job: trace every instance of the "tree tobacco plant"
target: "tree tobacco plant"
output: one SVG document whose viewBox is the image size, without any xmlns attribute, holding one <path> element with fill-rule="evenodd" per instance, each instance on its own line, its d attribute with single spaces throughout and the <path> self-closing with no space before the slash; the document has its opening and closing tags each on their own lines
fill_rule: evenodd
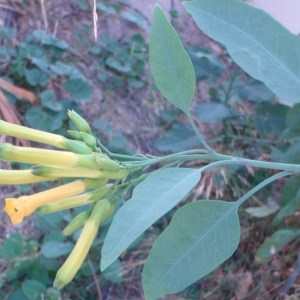
<svg viewBox="0 0 300 300">
<path fill-rule="evenodd" d="M 230 202 L 218 200 L 198 200 L 184 205 L 175 212 L 170 223 L 154 243 L 144 267 L 142 278 L 145 299 L 154 300 L 168 294 L 179 292 L 212 271 L 232 255 L 239 243 L 240 237 L 239 208 L 258 191 L 279 179 L 300 173 L 300 164 L 255 160 L 218 153 L 208 145 L 195 124 L 190 109 L 196 86 L 195 73 L 190 59 L 173 28 L 159 6 L 155 6 L 150 45 L 150 66 L 157 87 L 166 98 L 186 115 L 202 147 L 161 157 L 139 154 L 131 156 L 110 152 L 93 134 L 87 122 L 73 111 L 69 111 L 69 116 L 77 130 L 69 131 L 71 139 L 57 135 L 7 123 L 0 121 L 0 133 L 22 138 L 54 146 L 57 150 L 22 148 L 7 144 L 0 145 L 0 158 L 5 161 L 15 161 L 33 165 L 28 170 L 1 170 L 0 184 L 26 184 L 43 181 L 52 181 L 56 184 L 61 179 L 69 179 L 67 183 L 36 194 L 15 199 L 7 198 L 4 210 L 10 216 L 12 223 L 17 224 L 34 212 L 43 214 L 85 205 L 86 209 L 73 218 L 62 233 L 66 236 L 82 230 L 75 247 L 57 273 L 54 286 L 61 289 L 73 279 L 86 256 L 101 225 L 109 216 L 113 217 L 101 250 L 101 271 L 105 270 L 149 227 L 183 200 L 199 182 L 202 174 L 208 170 L 231 166 L 254 167 L 279 171 L 258 184 L 237 200 Z M 213 38 L 225 45 L 232 58 L 249 74 L 262 81 L 281 98 L 292 105 L 300 101 L 300 40 L 263 12 L 253 8 L 238 0 L 193 0 L 183 4 L 201 29 Z M 185 163 L 193 160 L 200 161 L 205 165 L 197 169 L 185 167 Z M 116 202 L 127 194 L 132 196 L 117 210 Z M 295 228 L 293 238 L 299 237 L 300 230 Z M 154 170 L 150 166 L 160 167 Z"/>
</svg>

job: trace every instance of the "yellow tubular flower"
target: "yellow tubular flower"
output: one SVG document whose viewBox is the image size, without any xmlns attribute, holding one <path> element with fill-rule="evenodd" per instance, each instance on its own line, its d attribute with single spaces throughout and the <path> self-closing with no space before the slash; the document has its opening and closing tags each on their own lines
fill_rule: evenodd
<svg viewBox="0 0 300 300">
<path fill-rule="evenodd" d="M 28 147 L 21 147 L 15 146 L 7 143 L 3 143 L 5 144 L 0 145 L 0 159 L 7 161 L 19 162 L 33 164 L 45 164 L 58 165 L 70 167 L 76 166 L 80 166 L 92 168 L 97 168 L 97 164 L 95 156 L 92 154 L 79 154 L 71 152 L 43 149 Z"/>
<path fill-rule="evenodd" d="M 13 184 L 13 185 L 20 184 L 27 184 L 45 181 L 54 180 L 56 179 L 54 178 L 42 177 L 33 175 L 31 170 L 6 170 L 0 169 L 0 184 L 10 185 Z"/>
<path fill-rule="evenodd" d="M 54 188 L 28 196 L 22 196 L 18 199 L 12 198 L 6 198 L 5 200 L 6 204 L 4 210 L 9 216 L 13 224 L 17 224 L 23 221 L 24 217 L 28 216 L 34 212 L 37 208 L 47 203 L 82 193 L 86 190 L 85 182 L 81 180 L 77 180 L 70 183 Z"/>
<path fill-rule="evenodd" d="M 47 214 L 56 212 L 62 210 L 69 209 L 89 204 L 93 202 L 90 200 L 91 196 L 91 192 L 90 192 L 82 194 L 71 197 L 65 198 L 52 202 L 46 204 L 38 208 L 37 213 L 43 214 Z"/>
<path fill-rule="evenodd" d="M 112 213 L 109 201 L 104 199 L 97 202 L 90 216 L 84 225 L 83 229 L 77 242 L 71 253 L 67 259 L 57 273 L 53 286 L 59 289 L 63 288 L 67 284 L 73 279 L 83 262 L 92 244 L 94 239 L 97 234 L 100 224 Z"/>
<path fill-rule="evenodd" d="M 67 178 L 76 178 L 80 177 L 93 178 L 109 178 L 104 176 L 103 177 L 103 172 L 100 170 L 91 169 L 82 167 L 66 167 L 50 165 L 36 165 L 32 167 L 32 174 L 38 176 L 46 177 Z"/>
<path fill-rule="evenodd" d="M 60 135 L 54 134 L 39 130 L 33 129 L 23 126 L 10 123 L 0 120 L 0 134 L 3 134 L 11 136 L 25 139 L 45 144 L 54 146 L 60 149 L 69 150 L 73 152 L 78 153 L 87 154 L 92 153 L 92 149 L 82 142 L 68 139 Z"/>
<path fill-rule="evenodd" d="M 66 138 L 62 136 L 34 129 L 28 128 L 24 126 L 14 124 L 6 122 L 2 120 L 0 120 L 0 134 L 5 134 L 11 136 L 25 139 L 42 143 L 54 146 L 58 148 L 65 149 L 64 145 L 65 143 Z"/>
<path fill-rule="evenodd" d="M 40 207 L 39 208 L 37 212 L 42 214 L 46 214 L 55 212 L 66 209 L 74 208 L 76 207 L 85 205 L 90 204 L 94 201 L 98 200 L 105 196 L 107 192 L 111 189 L 112 185 L 113 184 L 107 184 L 103 186 L 90 192 L 89 192 L 71 197 L 65 198 L 59 200 L 54 202 L 48 203 Z"/>
</svg>

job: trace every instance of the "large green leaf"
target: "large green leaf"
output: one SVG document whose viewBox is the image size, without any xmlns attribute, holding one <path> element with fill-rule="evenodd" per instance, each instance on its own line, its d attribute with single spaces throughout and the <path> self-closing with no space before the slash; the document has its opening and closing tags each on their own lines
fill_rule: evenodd
<svg viewBox="0 0 300 300">
<path fill-rule="evenodd" d="M 217 41 L 225 45 L 232 58 L 248 73 L 252 76 L 264 82 L 273 92 L 286 101 L 290 103 L 300 102 L 300 38 L 291 33 L 267 14 L 262 11 L 252 7 L 239 0 L 195 0 L 184 3 L 187 10 L 192 16 L 200 29 Z"/>
<path fill-rule="evenodd" d="M 119 255 L 125 250 L 147 229 L 156 221 L 176 205 L 191 191 L 201 178 L 201 174 L 199 170 L 184 168 L 170 168 L 158 170 L 154 172 L 135 188 L 133 192 L 132 198 L 127 201 L 117 212 L 108 231 L 102 250 L 101 269 L 103 270 L 118 258 Z"/>
<path fill-rule="evenodd" d="M 170 102 L 183 111 L 187 113 L 194 94 L 196 83 L 195 75 L 192 63 L 179 38 L 176 32 L 167 19 L 160 7 L 156 6 L 154 10 L 153 23 L 151 33 L 149 56 L 152 74 L 157 87 L 160 91 Z"/>
<path fill-rule="evenodd" d="M 145 296 L 147 300 L 154 300 L 171 293 L 175 293 L 180 291 L 212 271 L 233 254 L 238 245 L 240 237 L 240 226 L 237 212 L 238 204 L 214 200 L 201 200 L 184 206 L 175 213 L 170 224 L 166 229 L 159 237 L 151 250 L 143 271 L 143 285 Z"/>
</svg>

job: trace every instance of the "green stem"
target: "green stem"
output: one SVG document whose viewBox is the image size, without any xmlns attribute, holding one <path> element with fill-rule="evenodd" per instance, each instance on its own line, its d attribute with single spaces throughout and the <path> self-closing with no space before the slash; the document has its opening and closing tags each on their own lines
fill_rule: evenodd
<svg viewBox="0 0 300 300">
<path fill-rule="evenodd" d="M 98 140 L 98 144 L 101 150 L 105 152 L 109 157 L 120 159 L 126 160 L 139 161 L 145 160 L 148 158 L 144 155 L 129 155 L 117 154 L 110 151 Z"/>
<path fill-rule="evenodd" d="M 285 171 L 278 173 L 268 178 L 257 185 L 236 201 L 236 204 L 239 206 L 243 204 L 246 201 L 254 194 L 261 189 L 270 183 L 277 180 L 281 178 L 295 173 L 293 172 L 288 171 Z"/>
<path fill-rule="evenodd" d="M 196 135 L 205 148 L 210 152 L 214 153 L 215 152 L 205 141 L 196 125 L 194 121 L 190 112 L 188 111 L 186 112 L 185 112 L 194 131 Z"/>
<path fill-rule="evenodd" d="M 255 160 L 248 159 L 237 157 L 231 156 L 215 153 L 209 153 L 211 154 L 203 155 L 199 155 L 198 159 L 205 159 L 209 158 L 212 161 L 216 161 L 220 162 L 220 165 L 222 165 L 222 161 L 224 161 L 224 165 L 237 165 L 254 167 L 261 168 L 277 170 L 295 172 L 300 172 L 300 164 L 280 163 L 274 162 L 270 162 Z M 195 154 L 194 159 L 196 159 L 196 155 Z"/>
</svg>

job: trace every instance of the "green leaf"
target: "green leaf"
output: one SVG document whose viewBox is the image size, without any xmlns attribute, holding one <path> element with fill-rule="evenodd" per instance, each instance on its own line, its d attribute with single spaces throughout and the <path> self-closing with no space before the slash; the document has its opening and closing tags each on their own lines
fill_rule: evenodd
<svg viewBox="0 0 300 300">
<path fill-rule="evenodd" d="M 63 107 L 62 103 L 61 103 L 56 100 L 55 93 L 52 91 L 46 90 L 41 93 L 40 92 L 39 98 L 40 96 L 42 106 L 56 112 L 62 111 Z"/>
<path fill-rule="evenodd" d="M 261 264 L 268 262 L 270 259 L 286 245 L 300 234 L 300 230 L 295 228 L 287 228 L 285 229 L 281 229 L 272 234 L 272 236 L 268 237 L 264 242 L 258 249 L 255 254 L 255 259 L 256 263 Z"/>
<path fill-rule="evenodd" d="M 69 75 L 73 77 L 81 77 L 82 75 L 79 70 L 78 70 L 74 67 L 67 64 L 63 63 L 60 61 L 56 61 L 54 65 L 53 63 L 50 68 L 51 71 L 58 75 L 63 76 Z"/>
<path fill-rule="evenodd" d="M 147 20 L 142 14 L 138 13 L 138 11 L 125 11 L 121 13 L 121 16 L 126 20 L 135 24 L 141 28 L 142 29 L 147 30 L 148 28 Z"/>
<path fill-rule="evenodd" d="M 102 250 L 101 270 L 103 270 L 119 257 L 119 255 L 124 251 L 147 229 L 155 222 L 181 201 L 195 186 L 199 182 L 201 175 L 199 170 L 184 168 L 168 168 L 156 171 L 149 175 L 143 182 L 136 186 L 133 191 L 132 198 L 127 201 L 117 212 L 108 231 Z"/>
<path fill-rule="evenodd" d="M 29 38 L 28 40 L 30 41 L 34 41 L 41 42 L 43 46 L 44 45 L 55 47 L 60 49 L 65 50 L 69 47 L 67 43 L 66 42 L 55 37 L 52 34 L 42 30 L 35 30 Z"/>
<path fill-rule="evenodd" d="M 195 91 L 196 83 L 195 75 L 192 63 L 179 38 L 176 32 L 172 26 L 168 21 L 162 10 L 159 6 L 155 6 L 151 33 L 149 55 L 151 71 L 156 85 L 162 94 L 173 104 L 184 112 L 188 112 L 190 104 L 192 100 Z"/>
<path fill-rule="evenodd" d="M 144 267 L 143 276 L 143 286 L 145 295 L 147 300 L 157 299 L 165 295 L 179 292 L 212 271 L 233 254 L 237 247 L 240 239 L 240 226 L 237 212 L 238 204 L 214 200 L 201 200 L 185 205 L 175 213 L 170 224 L 155 242 Z"/>
<path fill-rule="evenodd" d="M 130 72 L 132 70 L 130 65 L 127 63 L 123 63 L 118 60 L 118 59 L 111 57 L 109 57 L 106 61 L 106 65 L 112 69 L 113 69 L 121 73 L 125 73 L 126 74 Z"/>
<path fill-rule="evenodd" d="M 39 300 L 43 298 L 41 296 L 46 294 L 47 291 L 45 285 L 44 285 L 40 282 L 36 280 L 26 280 L 22 285 L 22 290 L 28 300 Z"/>
<path fill-rule="evenodd" d="M 53 132 L 54 131 L 62 127 L 64 116 L 64 115 L 63 111 L 58 112 L 54 112 L 46 109 L 42 109 L 41 107 L 34 106 L 27 110 L 25 116 L 26 121 L 30 127 L 32 127 L 40 130 Z"/>
<path fill-rule="evenodd" d="M 22 235 L 18 233 L 13 233 L 7 238 L 6 238 L 4 242 L 0 248 L 0 258 L 2 258 L 6 260 L 10 260 L 16 258 L 14 257 L 22 256 L 24 246 L 23 243 L 24 242 L 23 239 Z"/>
<path fill-rule="evenodd" d="M 25 69 L 25 76 L 27 81 L 30 85 L 34 87 L 38 85 L 42 86 L 46 86 L 46 85 L 48 81 L 48 74 L 36 68 L 31 68 L 33 69 Z"/>
<path fill-rule="evenodd" d="M 22 289 L 18 288 L 18 289 L 13 290 L 11 294 L 9 296 L 8 300 L 19 300 L 23 299 L 21 300 L 27 299 L 24 297 L 26 297 L 23 292 Z"/>
<path fill-rule="evenodd" d="M 250 6 L 239 0 L 211 0 L 207 1 L 199 0 L 185 2 L 184 5 L 202 31 L 212 38 L 226 46 L 229 53 L 236 63 L 240 65 L 243 69 L 253 77 L 265 83 L 273 92 L 286 101 L 290 103 L 296 103 L 300 102 L 300 39 L 285 28 L 266 13 Z"/>
<path fill-rule="evenodd" d="M 44 244 L 41 249 L 43 254 L 46 258 L 56 258 L 70 253 L 74 246 L 74 244 L 69 242 L 65 242 L 49 241 Z"/>
<path fill-rule="evenodd" d="M 197 113 L 201 121 L 206 122 L 220 122 L 224 120 L 226 118 L 232 116 L 232 112 L 229 108 L 229 107 L 222 103 L 214 103 L 210 102 L 212 103 L 202 103 L 197 106 Z"/>
<path fill-rule="evenodd" d="M 263 206 L 261 207 L 249 207 L 245 209 L 245 212 L 251 216 L 251 217 L 258 218 L 264 218 L 269 216 L 275 213 L 278 209 L 277 207 L 273 207 Z"/>
<path fill-rule="evenodd" d="M 70 93 L 71 100 L 72 100 L 76 102 L 83 101 L 89 101 L 91 100 L 92 92 L 90 85 L 84 80 L 80 78 L 70 78 L 64 82 L 63 86 L 66 91 Z"/>
</svg>

